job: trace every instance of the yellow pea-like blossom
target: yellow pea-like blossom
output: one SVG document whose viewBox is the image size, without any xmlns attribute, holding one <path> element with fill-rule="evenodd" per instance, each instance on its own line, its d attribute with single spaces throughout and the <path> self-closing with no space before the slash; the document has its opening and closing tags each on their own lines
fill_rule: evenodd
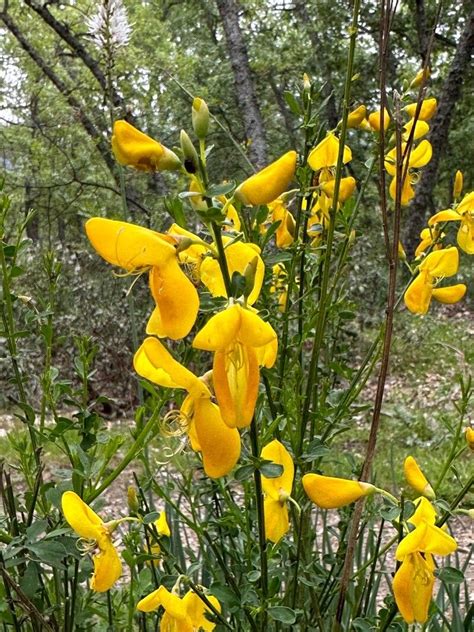
<svg viewBox="0 0 474 632">
<path fill-rule="evenodd" d="M 368 122 L 372 131 L 379 133 L 381 128 L 381 110 L 376 111 L 371 113 L 368 117 Z M 391 119 L 387 109 L 384 107 L 384 118 L 383 116 L 384 131 L 387 131 L 391 121 Z"/>
<path fill-rule="evenodd" d="M 161 511 L 158 518 L 154 523 L 158 533 L 160 536 L 169 537 L 171 536 L 171 531 L 167 520 L 166 511 Z"/>
<path fill-rule="evenodd" d="M 281 475 L 277 477 L 271 478 L 265 477 L 262 473 L 262 486 L 265 494 L 264 505 L 265 527 L 265 534 L 267 539 L 273 542 L 277 542 L 289 531 L 289 523 L 287 503 L 288 499 L 291 495 L 294 476 L 294 465 L 291 456 L 283 444 L 281 444 L 278 440 L 274 440 L 262 449 L 261 454 L 262 458 L 282 466 L 283 470 Z"/>
<path fill-rule="evenodd" d="M 366 105 L 360 105 L 348 114 L 347 125 L 348 128 L 356 128 L 360 126 L 362 122 L 366 117 L 367 113 Z"/>
<path fill-rule="evenodd" d="M 455 303 L 462 299 L 467 289 L 464 283 L 446 287 L 436 287 L 439 281 L 445 277 L 453 276 L 457 273 L 459 264 L 459 252 L 455 246 L 429 253 L 418 267 L 419 273 L 409 286 L 404 296 L 405 305 L 412 313 L 427 314 L 432 298 L 440 302 L 450 304 Z"/>
<path fill-rule="evenodd" d="M 288 298 L 288 284 L 287 282 L 288 274 L 283 263 L 277 263 L 272 268 L 272 284 L 270 290 L 272 294 L 276 293 L 278 297 L 278 306 L 280 312 L 285 312 Z"/>
<path fill-rule="evenodd" d="M 278 344 L 276 334 L 270 324 L 262 320 L 256 313 L 237 304 L 233 304 L 225 310 L 214 315 L 194 338 L 193 347 L 203 350 L 214 352 L 213 370 L 212 375 L 215 393 L 224 422 L 231 428 L 242 428 L 250 425 L 254 412 L 258 391 L 260 374 L 259 366 L 271 367 L 275 363 Z"/>
<path fill-rule="evenodd" d="M 125 166 L 130 166 L 143 171 L 150 171 L 175 170 L 180 168 L 181 162 L 176 154 L 157 141 L 151 138 L 124 120 L 119 120 L 114 123 L 112 139 L 112 150 L 118 163 Z"/>
<path fill-rule="evenodd" d="M 431 74 L 429 69 L 427 66 L 427 68 L 419 70 L 411 82 L 409 87 L 413 89 L 419 87 L 423 81 L 427 81 L 429 78 Z"/>
<path fill-rule="evenodd" d="M 308 496 L 315 504 L 324 509 L 328 509 L 339 508 L 356 501 L 365 496 L 373 494 L 377 489 L 369 483 L 310 473 L 303 476 L 302 483 L 305 491 Z"/>
<path fill-rule="evenodd" d="M 161 619 L 160 628 L 160 632 L 195 632 L 199 630 L 210 632 L 215 629 L 215 624 L 206 617 L 206 614 L 211 612 L 210 608 L 191 590 L 182 598 L 173 592 L 171 592 L 163 586 L 161 586 L 138 602 L 137 606 L 137 610 L 144 612 L 151 612 L 157 609 L 161 606 L 165 611 Z M 217 598 L 212 595 L 206 595 L 207 598 L 217 611 L 221 612 L 221 607 Z"/>
<path fill-rule="evenodd" d="M 434 227 L 424 228 L 420 233 L 420 242 L 415 251 L 415 257 L 419 257 L 433 244 L 434 244 L 433 249 L 434 251 L 438 250 L 442 248 L 442 243 L 435 243 L 439 240 L 445 237 L 445 233 L 440 233 L 436 226 L 432 226 Z"/>
<path fill-rule="evenodd" d="M 414 127 L 413 136 L 413 140 L 417 140 L 421 138 L 427 134 L 430 129 L 429 124 L 422 120 L 417 120 L 416 124 L 414 125 L 414 119 L 410 119 L 408 123 L 404 125 L 402 137 L 404 141 L 408 141 L 408 139 L 412 133 L 413 126 Z"/>
<path fill-rule="evenodd" d="M 255 244 L 238 241 L 232 243 L 232 237 L 223 237 L 224 250 L 230 278 L 235 271 L 243 275 L 248 265 L 250 264 L 257 258 L 254 280 L 254 286 L 247 299 L 248 305 L 253 305 L 256 301 L 260 293 L 263 282 L 265 270 L 265 266 L 263 261 L 260 256 L 261 249 Z M 227 297 L 227 294 L 222 274 L 218 260 L 212 256 L 208 256 L 203 259 L 200 269 L 200 274 L 201 280 L 214 297 Z"/>
<path fill-rule="evenodd" d="M 394 577 L 393 588 L 396 604 L 404 620 L 408 623 L 425 623 L 427 620 L 434 582 L 434 566 L 433 555 L 445 556 L 455 551 L 457 547 L 456 541 L 443 530 L 435 526 L 436 513 L 432 505 L 427 499 L 422 497 L 417 501 L 417 507 L 412 517 L 407 521 L 416 527 L 405 536 L 398 546 L 396 552 L 397 561 L 402 562 Z"/>
<path fill-rule="evenodd" d="M 211 394 L 204 382 L 173 358 L 157 338 L 145 338 L 145 340 L 134 356 L 134 368 L 139 375 L 158 385 L 170 388 L 178 388 L 186 390 L 188 394 L 181 407 L 181 412 L 188 423 L 187 429 L 192 449 L 202 454 L 204 470 L 209 477 L 216 478 L 223 476 L 230 472 L 240 457 L 240 438 L 237 430 L 230 428 L 224 423 L 219 408 L 211 400 Z"/>
<path fill-rule="evenodd" d="M 423 100 L 419 114 L 418 119 L 424 121 L 430 120 L 434 115 L 436 111 L 437 107 L 437 102 L 436 98 L 428 98 L 430 99 Z M 413 118 L 415 115 L 417 107 L 417 103 L 413 103 L 404 107 L 405 112 L 406 111 L 410 118 Z"/>
<path fill-rule="evenodd" d="M 104 592 L 109 590 L 120 577 L 122 573 L 122 567 L 119 555 L 112 542 L 112 530 L 117 526 L 117 522 L 104 523 L 100 517 L 75 493 L 67 490 L 62 496 L 61 501 L 62 511 L 66 520 L 73 530 L 82 538 L 95 543 L 99 549 L 99 553 L 93 556 L 94 570 L 90 583 L 91 589 L 96 592 Z"/>
<path fill-rule="evenodd" d="M 176 250 L 177 242 L 171 237 L 134 224 L 101 218 L 92 218 L 86 222 L 85 229 L 92 246 L 107 262 L 133 273 L 148 270 L 150 287 L 156 306 L 147 324 L 147 333 L 179 340 L 187 335 L 195 322 L 199 306 L 199 298 L 195 287 L 180 268 Z"/>
<path fill-rule="evenodd" d="M 448 209 L 440 211 L 430 218 L 429 222 L 429 226 L 444 222 L 455 221 L 460 221 L 460 226 L 457 235 L 457 242 L 460 248 L 468 254 L 474 254 L 474 190 L 464 196 L 461 202 L 453 209 Z"/>
<path fill-rule="evenodd" d="M 294 240 L 295 230 L 295 221 L 293 216 L 286 206 L 282 198 L 279 198 L 268 204 L 268 206 L 271 216 L 271 220 L 274 222 L 280 222 L 275 234 L 277 247 L 282 249 L 286 248 L 292 244 Z"/>
<path fill-rule="evenodd" d="M 331 131 L 315 148 L 313 148 L 308 157 L 308 163 L 313 171 L 332 170 L 336 167 L 338 158 L 340 141 Z M 352 159 L 352 153 L 350 148 L 345 144 L 343 154 L 343 164 L 349 163 Z"/>
<path fill-rule="evenodd" d="M 416 461 L 412 456 L 408 456 L 404 462 L 404 471 L 405 477 L 409 485 L 418 493 L 431 500 L 435 499 L 435 492 L 418 465 Z"/>
<path fill-rule="evenodd" d="M 465 434 L 466 442 L 470 450 L 474 451 L 474 428 L 470 427 L 466 427 Z"/>
<path fill-rule="evenodd" d="M 406 151 L 407 144 L 403 142 L 401 146 L 402 164 L 401 168 L 402 178 L 407 168 L 407 172 L 402 184 L 401 201 L 402 206 L 408 205 L 415 194 L 413 186 L 416 183 L 418 175 L 413 170 L 426 166 L 431 159 L 432 155 L 432 147 L 428 140 L 422 140 L 407 156 Z M 385 167 L 387 171 L 393 178 L 389 188 L 389 193 L 394 201 L 396 197 L 397 169 L 397 150 L 394 148 L 385 155 Z"/>
<path fill-rule="evenodd" d="M 237 187 L 234 196 L 244 204 L 248 206 L 255 206 L 268 204 L 278 198 L 288 187 L 294 176 L 296 167 L 297 153 L 293 150 L 286 153 L 277 160 L 247 179 Z"/>
</svg>

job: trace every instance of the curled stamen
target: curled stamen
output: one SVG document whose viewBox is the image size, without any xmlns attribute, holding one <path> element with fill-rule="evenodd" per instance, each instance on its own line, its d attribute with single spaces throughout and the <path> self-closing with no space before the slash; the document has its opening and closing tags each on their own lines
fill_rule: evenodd
<svg viewBox="0 0 474 632">
<path fill-rule="evenodd" d="M 97 546 L 97 542 L 93 539 L 79 538 L 76 542 L 76 547 L 80 552 L 81 554 L 85 555 L 92 552 Z"/>
<path fill-rule="evenodd" d="M 178 409 L 172 409 L 164 416 L 160 430 L 161 436 L 170 437 L 179 437 L 184 435 L 188 430 L 190 423 L 188 416 L 182 411 Z"/>
</svg>

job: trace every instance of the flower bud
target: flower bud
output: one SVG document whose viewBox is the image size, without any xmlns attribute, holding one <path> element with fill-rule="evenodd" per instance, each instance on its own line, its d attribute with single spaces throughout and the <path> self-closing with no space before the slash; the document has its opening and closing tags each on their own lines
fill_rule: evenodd
<svg viewBox="0 0 474 632">
<path fill-rule="evenodd" d="M 257 269 L 258 261 L 258 256 L 255 256 L 246 266 L 243 275 L 245 279 L 245 283 L 244 296 L 247 297 L 250 295 L 253 290 L 255 283 L 255 277 Z"/>
<path fill-rule="evenodd" d="M 138 514 L 139 509 L 139 505 L 136 490 L 134 486 L 129 486 L 127 490 L 127 496 L 128 506 L 131 514 Z"/>
<path fill-rule="evenodd" d="M 408 456 L 405 460 L 404 465 L 404 471 L 405 477 L 408 483 L 415 491 L 433 501 L 436 497 L 435 492 L 419 467 L 416 461 L 412 456 Z"/>
<path fill-rule="evenodd" d="M 180 135 L 180 141 L 181 149 L 183 156 L 183 163 L 185 168 L 188 173 L 193 174 L 198 170 L 199 164 L 199 160 L 197 152 L 192 142 L 187 133 L 183 130 L 181 130 Z"/>
<path fill-rule="evenodd" d="M 453 196 L 456 201 L 460 196 L 462 192 L 463 186 L 463 173 L 459 170 L 457 170 L 455 176 L 453 188 Z"/>
<path fill-rule="evenodd" d="M 199 140 L 204 140 L 207 136 L 209 124 L 209 112 L 207 104 L 203 99 L 197 97 L 193 100 L 192 109 L 192 123 L 194 131 Z"/>
<path fill-rule="evenodd" d="M 311 81 L 307 73 L 304 73 L 303 76 L 303 90 L 306 92 L 310 92 L 311 88 Z"/>
<path fill-rule="evenodd" d="M 365 105 L 361 105 L 349 113 L 347 121 L 347 127 L 352 128 L 357 128 L 362 122 L 366 117 L 367 111 Z"/>
<path fill-rule="evenodd" d="M 378 490 L 370 483 L 333 477 L 310 473 L 303 476 L 302 480 L 303 488 L 310 499 L 321 508 L 326 509 L 332 509 L 342 507 L 356 501 L 365 496 L 369 496 Z"/>
<path fill-rule="evenodd" d="M 181 162 L 176 154 L 157 141 L 151 138 L 134 127 L 124 120 L 117 120 L 114 124 L 113 133 L 111 141 L 113 153 L 118 163 L 125 166 L 130 166 L 143 171 L 151 171 L 175 170 L 181 167 Z"/>
<path fill-rule="evenodd" d="M 398 244 L 398 254 L 399 258 L 401 261 L 405 261 L 407 260 L 407 256 L 401 241 L 399 241 Z"/>
</svg>

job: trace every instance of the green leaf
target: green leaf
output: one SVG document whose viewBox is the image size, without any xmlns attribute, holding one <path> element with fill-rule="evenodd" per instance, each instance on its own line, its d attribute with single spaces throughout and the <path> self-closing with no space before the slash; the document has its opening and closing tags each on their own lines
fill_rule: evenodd
<svg viewBox="0 0 474 632">
<path fill-rule="evenodd" d="M 297 115 L 297 116 L 301 114 L 302 112 L 300 104 L 297 99 L 291 92 L 287 91 L 285 91 L 283 97 L 284 95 L 285 100 L 293 114 Z"/>
<path fill-rule="evenodd" d="M 222 184 L 214 185 L 210 186 L 205 194 L 210 197 L 217 197 L 223 195 L 225 195 L 230 192 L 235 188 L 235 183 L 231 181 Z"/>
<path fill-rule="evenodd" d="M 295 611 L 287 607 L 281 606 L 276 606 L 268 608 L 268 613 L 273 620 L 278 621 L 282 623 L 291 624 L 295 623 L 296 619 L 296 615 Z"/>
<path fill-rule="evenodd" d="M 149 513 L 144 516 L 143 521 L 144 524 L 149 524 L 154 522 L 158 519 L 159 515 L 159 512 L 154 511 Z"/>
<path fill-rule="evenodd" d="M 460 584 L 464 582 L 465 578 L 463 572 L 456 568 L 452 567 L 444 567 L 437 570 L 436 574 L 439 579 L 446 584 Z"/>
<path fill-rule="evenodd" d="M 240 466 L 235 472 L 234 476 L 237 481 L 243 481 L 249 478 L 253 475 L 254 471 L 254 467 L 251 463 L 246 465 Z"/>
<path fill-rule="evenodd" d="M 232 590 L 226 586 L 218 583 L 213 583 L 209 589 L 210 593 L 214 595 L 221 603 L 226 605 L 230 608 L 235 608 L 240 606 L 240 601 Z"/>
<path fill-rule="evenodd" d="M 279 464 L 271 462 L 265 462 L 260 467 L 261 474 L 267 478 L 275 478 L 280 477 L 283 472 L 283 466 Z"/>
</svg>

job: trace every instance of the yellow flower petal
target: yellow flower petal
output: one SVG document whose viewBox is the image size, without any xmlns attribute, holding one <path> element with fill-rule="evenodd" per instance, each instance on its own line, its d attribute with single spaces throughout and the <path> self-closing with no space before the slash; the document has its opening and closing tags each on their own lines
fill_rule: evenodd
<svg viewBox="0 0 474 632">
<path fill-rule="evenodd" d="M 166 261 L 173 259 L 176 255 L 173 238 L 163 235 L 143 227 L 125 222 L 101 218 L 92 218 L 86 222 L 85 227 L 87 235 L 93 247 L 107 262 L 130 271 L 140 270 L 149 266 L 163 266 Z"/>
<path fill-rule="evenodd" d="M 282 443 L 275 439 L 264 447 L 261 452 L 261 457 L 283 467 L 283 471 L 280 476 L 273 478 L 268 478 L 262 475 L 262 486 L 265 494 L 275 499 L 279 499 L 282 490 L 285 494 L 290 495 L 292 490 L 294 475 L 294 466 L 292 458 L 288 451 Z"/>
<path fill-rule="evenodd" d="M 416 461 L 412 456 L 408 456 L 405 460 L 404 465 L 404 471 L 405 477 L 409 485 L 416 491 L 427 498 L 432 499 L 436 497 L 433 489 L 419 467 Z"/>
<path fill-rule="evenodd" d="M 461 221 L 462 217 L 457 211 L 451 209 L 447 209 L 439 212 L 434 215 L 429 219 L 428 224 L 430 227 L 437 223 L 451 221 Z"/>
<path fill-rule="evenodd" d="M 167 590 L 164 586 L 160 586 L 159 588 L 148 595 L 137 603 L 137 610 L 144 612 L 151 612 L 161 606 L 165 609 L 167 614 L 178 621 L 184 621 L 188 620 L 190 622 L 187 614 L 186 607 L 181 598 Z"/>
<path fill-rule="evenodd" d="M 416 140 L 426 135 L 429 131 L 430 127 L 425 121 L 421 120 L 417 120 L 415 127 L 415 130 L 413 135 L 413 139 Z M 404 127 L 403 139 L 407 142 L 413 127 L 414 119 L 410 119 L 410 120 Z"/>
<path fill-rule="evenodd" d="M 130 166 L 140 170 L 149 171 L 178 169 L 181 163 L 178 157 L 170 150 L 137 129 L 124 120 L 117 120 L 114 124 L 112 140 L 112 150 L 119 164 Z"/>
<path fill-rule="evenodd" d="M 427 314 L 431 300 L 433 288 L 432 284 L 430 283 L 426 273 L 420 272 L 416 278 L 412 282 L 407 289 L 404 296 L 404 302 L 409 311 L 416 314 Z"/>
<path fill-rule="evenodd" d="M 409 175 L 408 173 L 405 179 L 404 178 L 401 194 L 401 205 L 404 206 L 408 205 L 413 198 L 415 194 L 414 190 L 411 184 Z M 398 178 L 394 177 L 391 182 L 389 189 L 389 193 L 392 199 L 396 201 L 396 187 L 397 179 Z"/>
<path fill-rule="evenodd" d="M 170 537 L 171 533 L 167 520 L 166 513 L 165 511 L 161 511 L 158 518 L 155 522 L 155 525 L 159 535 L 161 536 Z"/>
<path fill-rule="evenodd" d="M 243 428 L 250 425 L 254 412 L 258 394 L 259 380 L 260 376 L 257 357 L 253 348 L 237 342 L 224 350 L 215 351 L 213 366 L 213 381 L 215 394 L 220 407 L 223 421 L 231 428 Z"/>
<path fill-rule="evenodd" d="M 264 500 L 265 533 L 266 539 L 276 543 L 289 531 L 289 523 L 287 503 L 276 500 L 271 497 L 266 497 Z"/>
<path fill-rule="evenodd" d="M 320 507 L 326 509 L 338 508 L 354 502 L 363 497 L 374 493 L 376 488 L 372 485 L 368 483 L 320 475 L 311 473 L 303 476 L 302 483 L 306 493 L 313 502 Z"/>
<path fill-rule="evenodd" d="M 340 185 L 339 196 L 339 203 L 344 203 L 353 193 L 356 185 L 356 181 L 353 177 L 349 176 L 341 179 Z M 322 184 L 322 189 L 328 197 L 333 198 L 334 196 L 335 180 L 331 180 Z"/>
<path fill-rule="evenodd" d="M 466 293 L 467 289 L 466 285 L 462 284 L 457 284 L 457 285 L 438 288 L 433 289 L 432 296 L 433 294 L 433 298 L 442 303 L 447 304 L 452 304 L 456 303 L 462 299 Z"/>
<path fill-rule="evenodd" d="M 348 114 L 347 126 L 350 128 L 357 128 L 362 122 L 365 118 L 367 113 L 366 107 L 365 105 L 361 105 Z"/>
<path fill-rule="evenodd" d="M 203 466 L 206 473 L 210 478 L 218 478 L 227 474 L 233 469 L 240 456 L 240 436 L 236 429 L 228 427 L 223 421 L 218 407 L 205 397 L 195 400 L 194 409 L 194 427 L 203 459 Z"/>
<path fill-rule="evenodd" d="M 434 525 L 436 520 L 436 512 L 433 506 L 429 500 L 423 496 L 422 496 L 415 500 L 416 509 L 413 515 L 410 517 L 408 521 L 416 526 L 420 525 L 423 521 Z"/>
<path fill-rule="evenodd" d="M 212 611 L 204 603 L 197 594 L 196 595 L 191 589 L 183 598 L 183 602 L 186 607 L 187 613 L 195 630 L 204 630 L 204 632 L 212 632 L 216 626 L 216 624 L 210 621 L 205 614 L 206 612 L 211 613 Z M 217 610 L 221 613 L 221 607 L 219 601 L 215 596 L 207 594 L 206 597 Z"/>
<path fill-rule="evenodd" d="M 207 388 L 201 380 L 185 367 L 175 360 L 158 339 L 149 337 L 142 344 L 135 354 L 134 359 L 134 369 L 141 376 L 156 384 L 169 388 L 183 388 L 195 396 L 211 397 Z"/>
<path fill-rule="evenodd" d="M 225 254 L 230 277 L 236 272 L 243 274 L 248 264 L 257 256 L 257 265 L 254 282 L 254 287 L 247 300 L 251 306 L 257 300 L 262 286 L 265 270 L 265 266 L 260 256 L 260 248 L 254 244 L 240 242 L 236 242 L 225 248 Z M 200 272 L 201 276 L 201 280 L 211 293 L 215 297 L 221 296 L 226 298 L 227 295 L 222 275 L 218 261 L 212 257 L 206 257 L 202 262 Z M 225 246 L 231 239 L 225 236 L 223 242 Z"/>
<path fill-rule="evenodd" d="M 91 589 L 96 592 L 105 592 L 111 588 L 120 577 L 122 573 L 122 565 L 118 554 L 110 539 L 103 540 L 103 546 L 98 554 L 93 557 L 94 567 L 94 572 L 90 582 Z"/>
<path fill-rule="evenodd" d="M 422 140 L 418 145 L 414 147 L 410 153 L 408 160 L 409 166 L 413 168 L 419 168 L 425 166 L 431 160 L 432 154 L 432 148 L 431 143 L 427 140 Z"/>
<path fill-rule="evenodd" d="M 464 196 L 463 200 L 459 204 L 456 209 L 458 213 L 463 214 L 468 211 L 473 212 L 474 210 L 474 190 Z"/>
<path fill-rule="evenodd" d="M 235 305 L 212 316 L 200 331 L 196 335 L 191 346 L 195 348 L 208 351 L 222 350 L 231 345 L 236 338 L 238 334 L 241 322 L 241 313 L 239 307 Z"/>
<path fill-rule="evenodd" d="M 268 204 L 280 196 L 288 187 L 294 176 L 296 164 L 297 155 L 295 151 L 289 151 L 274 162 L 252 176 L 239 185 L 234 193 L 235 197 L 241 201 L 246 205 L 252 206 Z"/>
<path fill-rule="evenodd" d="M 80 537 L 92 540 L 97 540 L 104 534 L 103 522 L 99 516 L 75 493 L 71 491 L 67 491 L 62 495 L 61 502 L 62 511 L 66 520 L 71 527 Z"/>
<path fill-rule="evenodd" d="M 374 112 L 369 115 L 368 120 L 369 124 L 373 131 L 380 132 L 381 126 L 381 113 L 379 109 L 378 111 Z M 384 132 L 388 129 L 391 120 L 388 112 L 386 108 L 384 108 Z"/>
<path fill-rule="evenodd" d="M 264 321 L 254 312 L 237 305 L 234 307 L 239 311 L 240 317 L 240 324 L 238 332 L 238 340 L 244 344 L 253 347 L 259 347 L 268 344 L 277 339 L 277 335 L 273 328 L 269 323 Z"/>
<path fill-rule="evenodd" d="M 155 335 L 159 337 L 166 337 L 176 340 L 185 337 L 191 330 L 196 320 L 199 307 L 199 297 L 195 287 L 182 271 L 176 258 L 172 258 L 167 264 L 160 267 L 153 267 L 150 272 L 150 289 L 156 304 L 156 308 L 148 321 L 146 330 L 148 334 Z"/>
<path fill-rule="evenodd" d="M 425 271 L 433 277 L 437 277 L 452 276 L 457 273 L 459 265 L 459 250 L 453 246 L 452 247 L 430 253 L 422 262 L 419 267 L 419 271 Z"/>
<path fill-rule="evenodd" d="M 332 133 L 328 133 L 326 137 L 314 148 L 313 148 L 308 157 L 308 164 L 312 170 L 317 171 L 337 166 L 337 161 L 339 149 L 339 139 Z M 343 165 L 352 160 L 352 153 L 350 148 L 346 145 L 344 148 L 343 157 Z"/>
<path fill-rule="evenodd" d="M 405 559 L 395 575 L 393 582 L 393 589 L 396 602 L 400 612 L 405 621 L 410 624 L 414 622 L 423 623 L 427 620 L 434 582 L 433 570 L 429 560 L 425 560 L 418 552 L 409 556 Z"/>
<path fill-rule="evenodd" d="M 436 111 L 437 105 L 437 101 L 434 97 L 423 101 L 419 114 L 418 118 L 423 121 L 430 120 L 434 115 Z M 417 103 L 413 103 L 408 105 L 403 108 L 412 119 L 415 115 L 417 107 Z"/>
<path fill-rule="evenodd" d="M 465 252 L 470 255 L 474 254 L 474 217 L 465 216 L 462 221 L 461 225 L 457 234 L 457 242 L 460 248 Z"/>
</svg>

